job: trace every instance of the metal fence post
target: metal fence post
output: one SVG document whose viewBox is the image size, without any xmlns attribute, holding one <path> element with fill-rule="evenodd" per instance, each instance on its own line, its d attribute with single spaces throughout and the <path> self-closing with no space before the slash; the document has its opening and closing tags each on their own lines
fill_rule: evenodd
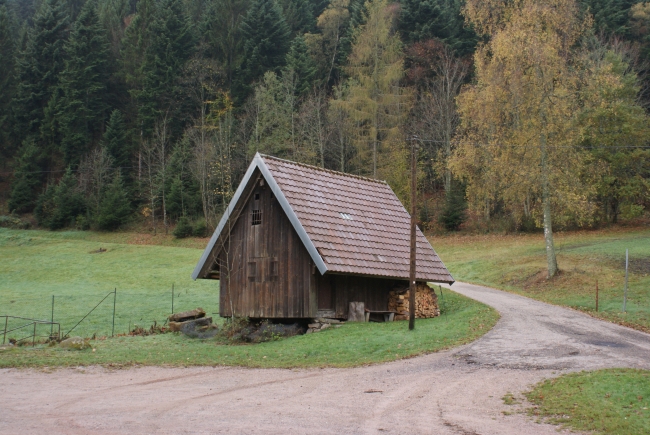
<svg viewBox="0 0 650 435">
<path fill-rule="evenodd" d="M 628 286 L 628 276 L 629 256 L 629 251 L 630 250 L 626 249 L 626 253 L 625 272 L 625 282 L 624 293 L 623 310 L 624 314 L 626 311 L 626 305 Z"/>
<path fill-rule="evenodd" d="M 4 329 L 3 342 L 3 346 L 5 343 L 7 330 L 8 322 L 8 316 L 5 316 L 5 324 Z"/>
<path fill-rule="evenodd" d="M 113 310 L 112 329 L 112 333 L 111 337 L 115 336 L 114 335 L 115 323 L 116 303 L 116 287 L 114 290 L 114 305 Z"/>
<path fill-rule="evenodd" d="M 171 314 L 174 314 L 174 283 L 172 283 L 172 301 L 171 310 Z"/>
</svg>

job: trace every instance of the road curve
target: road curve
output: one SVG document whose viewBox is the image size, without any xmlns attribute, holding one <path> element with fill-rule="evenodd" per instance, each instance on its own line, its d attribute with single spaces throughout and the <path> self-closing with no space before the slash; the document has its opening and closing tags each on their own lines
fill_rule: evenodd
<svg viewBox="0 0 650 435">
<path fill-rule="evenodd" d="M 111 371 L 98 367 L 58 370 L 51 372 L 9 369 L 0 370 L 0 434 L 211 434 L 215 433 L 274 434 L 376 434 L 434 434 L 486 435 L 557 434 L 557 427 L 534 422 L 501 399 L 508 391 L 517 394 L 542 379 L 568 371 L 612 367 L 633 367 L 650 369 L 650 335 L 598 320 L 581 313 L 489 288 L 456 282 L 452 290 L 495 307 L 503 317 L 492 330 L 475 342 L 453 350 L 385 364 L 351 369 L 322 369 L 300 370 L 226 368 L 169 368 L 149 367 Z"/>
</svg>

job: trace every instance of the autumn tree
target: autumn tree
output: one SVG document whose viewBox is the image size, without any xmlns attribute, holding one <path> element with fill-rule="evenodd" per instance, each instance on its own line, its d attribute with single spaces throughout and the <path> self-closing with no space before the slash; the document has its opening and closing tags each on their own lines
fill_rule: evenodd
<svg viewBox="0 0 650 435">
<path fill-rule="evenodd" d="M 399 85 L 404 73 L 402 44 L 394 28 L 394 11 L 385 0 L 366 1 L 365 8 L 364 23 L 356 31 L 347 69 L 349 77 L 346 91 L 342 98 L 333 102 L 349 115 L 353 123 L 351 130 L 360 160 L 359 165 L 363 172 L 377 178 L 382 167 L 390 172 L 396 167 L 394 158 L 400 153 L 399 148 L 403 146 L 403 137 L 400 128 L 407 112 L 410 99 L 408 91 Z M 381 154 L 387 155 L 384 160 L 380 161 Z M 388 158 L 394 152 L 398 154 Z"/>
<path fill-rule="evenodd" d="M 512 2 L 469 0 L 465 10 L 466 17 L 480 33 L 490 38 L 475 54 L 476 84 L 466 88 L 457 101 L 462 118 L 457 147 L 451 166 L 468 181 L 467 193 L 475 208 L 481 204 L 488 214 L 495 203 L 502 203 L 518 220 L 524 215 L 533 216 L 544 228 L 549 279 L 555 276 L 558 270 L 553 238 L 553 220 L 567 218 L 583 222 L 589 219 L 593 210 L 589 201 L 594 189 L 585 180 L 587 152 L 575 146 L 574 116 L 579 108 L 577 93 L 577 76 L 573 63 L 573 49 L 589 23 L 580 20 L 577 5 L 573 0 L 524 0 Z"/>
</svg>

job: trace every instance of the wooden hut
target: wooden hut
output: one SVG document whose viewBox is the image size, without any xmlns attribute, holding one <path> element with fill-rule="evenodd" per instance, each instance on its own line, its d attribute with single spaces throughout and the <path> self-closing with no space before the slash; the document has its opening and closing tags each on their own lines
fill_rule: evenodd
<svg viewBox="0 0 650 435">
<path fill-rule="evenodd" d="M 227 317 L 233 315 L 254 318 L 310 318 L 321 317 L 346 318 L 350 301 L 364 302 L 368 310 L 387 311 L 388 292 L 397 285 L 407 286 L 409 275 L 409 234 L 410 216 L 387 183 L 257 154 L 254 158 L 195 269 L 191 278 L 220 279 L 220 316 Z M 417 281 L 453 283 L 452 277 L 422 233 L 417 229 Z"/>
</svg>

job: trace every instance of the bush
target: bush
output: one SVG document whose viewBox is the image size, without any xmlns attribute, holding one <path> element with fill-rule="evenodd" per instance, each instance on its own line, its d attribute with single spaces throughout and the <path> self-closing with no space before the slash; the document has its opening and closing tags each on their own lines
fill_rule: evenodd
<svg viewBox="0 0 650 435">
<path fill-rule="evenodd" d="M 188 218 L 186 217 L 181 217 L 178 222 L 175 229 L 174 228 L 173 235 L 177 238 L 185 238 L 190 236 L 193 234 L 194 230 Z"/>
<path fill-rule="evenodd" d="M 199 219 L 194 226 L 193 235 L 193 236 L 198 237 L 206 237 L 207 235 L 207 225 L 204 219 Z"/>
<path fill-rule="evenodd" d="M 24 221 L 17 217 L 12 216 L 8 216 L 2 215 L 0 218 L 0 227 L 15 229 L 29 229 L 31 223 Z"/>
</svg>

